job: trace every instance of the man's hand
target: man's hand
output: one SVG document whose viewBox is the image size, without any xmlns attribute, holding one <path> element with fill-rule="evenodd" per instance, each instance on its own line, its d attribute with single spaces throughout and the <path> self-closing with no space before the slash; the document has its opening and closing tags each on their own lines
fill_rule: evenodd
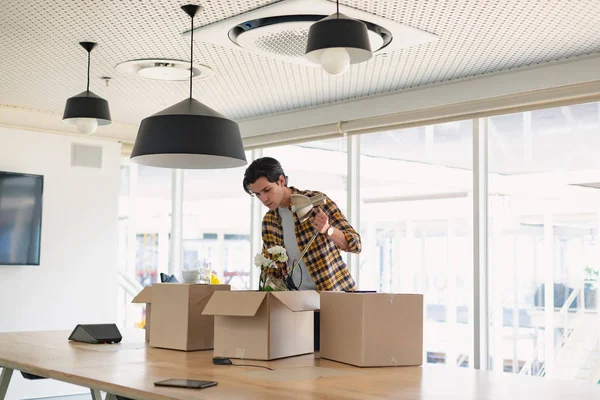
<svg viewBox="0 0 600 400">
<path fill-rule="evenodd" d="M 313 228 L 322 234 L 326 233 L 330 226 L 328 216 L 323 211 L 319 210 L 319 211 L 315 216 L 312 223 Z"/>
</svg>

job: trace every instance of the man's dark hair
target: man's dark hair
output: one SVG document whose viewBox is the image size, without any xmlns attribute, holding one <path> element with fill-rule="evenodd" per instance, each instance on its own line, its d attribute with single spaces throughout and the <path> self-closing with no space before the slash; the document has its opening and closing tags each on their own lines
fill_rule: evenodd
<svg viewBox="0 0 600 400">
<path fill-rule="evenodd" d="M 264 177 L 270 182 L 278 182 L 280 176 L 284 175 L 286 187 L 288 183 L 288 178 L 285 174 L 281 164 L 276 159 L 269 157 L 263 157 L 255 160 L 249 165 L 244 174 L 243 185 L 244 189 L 248 194 L 253 195 L 249 185 L 255 183 L 259 178 Z"/>
</svg>

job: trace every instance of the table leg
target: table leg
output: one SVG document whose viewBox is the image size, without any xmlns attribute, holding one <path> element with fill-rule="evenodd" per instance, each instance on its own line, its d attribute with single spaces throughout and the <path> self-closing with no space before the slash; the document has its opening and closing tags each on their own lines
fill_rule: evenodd
<svg viewBox="0 0 600 400">
<path fill-rule="evenodd" d="M 102 398 L 101 391 L 99 390 L 94 389 L 90 389 L 92 400 L 103 400 Z"/>
<path fill-rule="evenodd" d="M 4 367 L 0 376 L 0 400 L 4 400 L 6 395 L 9 383 L 13 373 L 13 369 L 11 369 Z"/>
<path fill-rule="evenodd" d="M 116 395 L 108 393 L 107 392 L 105 400 L 117 400 L 117 399 Z"/>
</svg>

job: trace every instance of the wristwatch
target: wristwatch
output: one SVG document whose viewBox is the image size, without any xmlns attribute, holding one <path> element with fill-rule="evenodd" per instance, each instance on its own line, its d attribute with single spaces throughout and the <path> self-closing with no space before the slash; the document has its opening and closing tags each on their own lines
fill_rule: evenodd
<svg viewBox="0 0 600 400">
<path fill-rule="evenodd" d="M 334 231 L 334 229 L 331 225 L 326 232 L 328 237 L 332 236 L 332 235 Z"/>
</svg>

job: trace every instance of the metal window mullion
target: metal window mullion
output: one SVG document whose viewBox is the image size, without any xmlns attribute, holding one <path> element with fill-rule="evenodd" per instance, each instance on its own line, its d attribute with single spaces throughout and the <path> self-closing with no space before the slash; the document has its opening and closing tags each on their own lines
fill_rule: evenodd
<svg viewBox="0 0 600 400">
<path fill-rule="evenodd" d="M 488 289 L 488 194 L 488 173 L 487 118 L 473 119 L 473 246 L 473 335 L 474 357 L 473 364 L 475 369 L 490 369 L 488 353 L 489 341 L 488 328 L 489 324 L 488 317 L 488 303 L 487 299 Z M 495 316 L 499 319 L 503 316 Z"/>
<path fill-rule="evenodd" d="M 130 163 L 129 170 L 128 211 L 127 242 L 127 248 L 125 272 L 134 277 L 136 272 L 137 234 L 137 221 L 139 220 L 135 206 L 137 199 L 137 189 L 139 168 L 137 164 Z"/>
<path fill-rule="evenodd" d="M 348 221 L 356 231 L 360 234 L 360 146 L 360 135 L 354 135 L 347 138 L 347 203 Z M 358 254 L 348 253 L 348 267 L 356 282 L 358 287 L 360 284 L 360 257 Z"/>
<path fill-rule="evenodd" d="M 251 243 L 250 248 L 250 260 L 254 261 L 254 255 L 262 251 L 262 227 L 261 204 L 255 196 L 251 197 L 250 219 L 250 239 Z M 249 283 L 250 289 L 254 289 L 254 284 L 258 275 L 257 269 L 253 268 L 251 269 Z M 251 159 L 254 160 L 261 157 L 263 153 L 262 149 L 257 149 L 251 151 Z"/>
<path fill-rule="evenodd" d="M 554 270 L 554 239 L 553 216 L 550 211 L 545 210 L 543 217 L 543 232 L 544 236 L 543 249 L 543 259 L 544 303 L 544 348 L 545 352 L 544 357 L 545 362 L 544 366 L 547 377 L 553 377 L 554 370 L 555 348 L 556 337 L 555 330 L 556 324 L 555 315 L 556 311 L 554 307 L 554 285 L 555 281 Z"/>
<path fill-rule="evenodd" d="M 170 260 L 169 273 L 172 274 L 179 275 L 182 268 L 182 256 L 183 252 L 182 243 L 182 230 L 183 208 L 183 170 L 179 169 L 172 169 L 172 195 L 171 230 L 170 253 Z"/>
</svg>

